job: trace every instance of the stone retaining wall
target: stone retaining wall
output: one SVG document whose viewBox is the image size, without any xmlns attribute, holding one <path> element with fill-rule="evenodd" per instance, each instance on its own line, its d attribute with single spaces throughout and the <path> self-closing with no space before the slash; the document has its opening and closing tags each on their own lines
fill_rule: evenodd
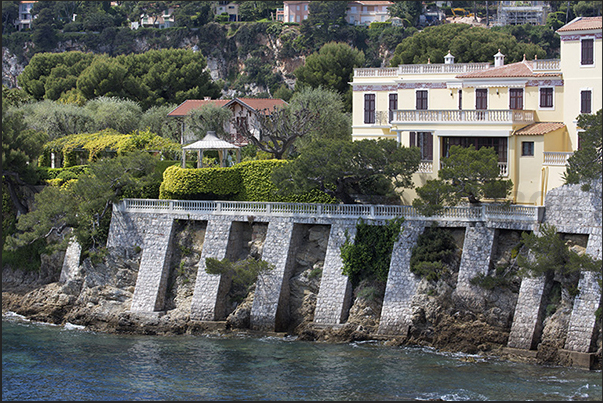
<svg viewBox="0 0 603 403">
<path fill-rule="evenodd" d="M 314 324 L 324 326 L 335 326 L 345 323 L 351 302 L 351 286 L 347 277 L 341 273 L 342 263 L 339 251 L 345 239 L 345 231 L 353 240 L 356 230 L 356 220 L 337 217 L 283 217 L 212 214 L 158 213 L 149 212 L 129 213 L 114 211 L 108 243 L 110 247 L 130 248 L 138 246 L 144 249 L 131 310 L 152 312 L 162 310 L 173 220 L 207 220 L 208 224 L 197 275 L 191 309 L 191 318 L 208 321 L 223 320 L 225 296 L 228 280 L 205 272 L 205 257 L 223 258 L 228 255 L 229 241 L 233 244 L 232 222 L 259 221 L 269 223 L 263 248 L 262 259 L 274 265 L 275 270 L 258 278 L 250 319 L 252 329 L 272 331 L 286 327 L 288 317 L 289 279 L 301 229 L 297 224 L 319 224 L 331 226 L 314 316 Z M 480 274 L 488 274 L 498 229 L 525 231 L 538 231 L 539 224 L 531 222 L 499 221 L 476 222 L 447 220 L 437 222 L 440 227 L 465 228 L 464 244 L 454 298 L 477 310 L 481 307 L 487 292 L 471 284 L 471 279 Z M 403 335 L 409 330 L 411 301 L 415 295 L 419 279 L 410 272 L 410 256 L 419 236 L 430 220 L 405 220 L 400 237 L 394 246 L 378 331 L 387 335 Z M 558 232 L 589 235 L 586 253 L 601 260 L 601 182 L 594 184 L 594 192 L 581 192 L 579 185 L 556 188 L 548 193 L 544 222 L 557 226 Z M 509 339 L 509 347 L 529 350 L 536 348 L 542 324 L 542 299 L 546 289 L 546 278 L 525 278 L 521 285 Z M 600 288 L 592 273 L 583 273 L 579 285 L 580 293 L 575 302 L 565 347 L 568 351 L 589 352 L 597 335 L 593 313 L 600 302 Z M 372 223 L 380 226 L 386 221 Z"/>
</svg>

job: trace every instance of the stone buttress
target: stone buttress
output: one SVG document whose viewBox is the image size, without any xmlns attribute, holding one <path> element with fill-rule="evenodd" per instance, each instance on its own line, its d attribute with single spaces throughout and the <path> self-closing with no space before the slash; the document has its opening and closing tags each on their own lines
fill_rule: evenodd
<svg viewBox="0 0 603 403">
<path fill-rule="evenodd" d="M 480 222 L 467 226 L 464 241 L 457 283 L 456 296 L 462 303 L 469 307 L 476 309 L 482 308 L 484 291 L 478 286 L 471 285 L 470 281 L 479 274 L 487 275 L 489 269 L 494 243 L 495 229 L 484 226 L 484 224 Z"/>
<path fill-rule="evenodd" d="M 351 303 L 351 299 L 352 287 L 347 276 L 342 273 L 343 262 L 341 258 L 340 249 L 346 239 L 346 230 L 350 239 L 354 239 L 356 232 L 356 220 L 349 220 L 349 222 L 334 223 L 331 226 L 319 291 L 314 314 L 314 323 L 318 325 L 335 325 L 343 323 L 347 318 L 348 309 Z"/>
<path fill-rule="evenodd" d="M 148 313 L 163 310 L 167 284 L 167 280 L 169 275 L 169 263 L 171 255 L 171 242 L 174 225 L 174 219 L 168 216 L 166 217 L 157 217 L 153 218 L 146 229 L 142 254 L 134 294 L 132 300 L 130 311 L 133 312 Z"/>
<path fill-rule="evenodd" d="M 380 319 L 378 333 L 385 335 L 406 335 L 411 324 L 412 314 L 411 303 L 421 278 L 410 272 L 410 261 L 412 249 L 416 244 L 419 236 L 425 229 L 425 221 L 405 221 L 402 225 L 400 236 L 394 246 L 392 253 L 390 266 Z"/>
<path fill-rule="evenodd" d="M 293 220 L 275 220 L 269 222 L 261 259 L 274 266 L 274 269 L 267 273 L 260 273 L 257 280 L 250 318 L 250 325 L 253 330 L 274 331 L 287 323 L 288 316 L 284 309 L 288 307 L 289 287 L 289 279 L 292 266 L 292 260 L 296 253 L 290 249 L 297 247 L 294 238 L 294 225 Z"/>
<path fill-rule="evenodd" d="M 225 307 L 224 294 L 228 292 L 226 283 L 230 280 L 219 274 L 210 274 L 205 271 L 206 267 L 205 259 L 209 257 L 221 260 L 226 257 L 227 250 L 232 221 L 219 216 L 217 217 L 212 217 L 208 220 L 206 232 L 198 268 L 195 285 L 191 302 L 191 319 L 205 321 L 213 321 L 223 319 L 224 311 Z"/>
</svg>

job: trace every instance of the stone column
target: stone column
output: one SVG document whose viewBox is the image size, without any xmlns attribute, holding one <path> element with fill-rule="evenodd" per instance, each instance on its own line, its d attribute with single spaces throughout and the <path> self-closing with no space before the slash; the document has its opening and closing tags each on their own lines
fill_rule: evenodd
<svg viewBox="0 0 603 403">
<path fill-rule="evenodd" d="M 290 249 L 296 244 L 292 240 L 294 226 L 293 222 L 271 221 L 268 225 L 262 256 L 263 260 L 273 265 L 274 269 L 267 273 L 260 274 L 257 280 L 250 318 L 250 325 L 253 330 L 274 331 L 277 325 L 277 315 L 279 308 L 279 304 L 285 304 L 288 297 L 288 283 L 291 267 L 290 256 L 294 255 Z"/>
<path fill-rule="evenodd" d="M 223 275 L 213 274 L 208 274 L 205 270 L 206 268 L 205 259 L 209 257 L 220 260 L 224 259 L 226 255 L 232 222 L 221 217 L 211 217 L 208 221 L 200 260 L 198 264 L 198 268 L 193 296 L 191 302 L 191 319 L 206 321 L 213 321 L 222 319 L 225 307 L 224 294 L 229 291 L 225 289 L 228 279 L 222 279 Z"/>
<path fill-rule="evenodd" d="M 334 325 L 342 323 L 347 319 L 348 310 L 351 304 L 352 287 L 348 277 L 342 273 L 343 264 L 340 253 L 340 249 L 345 241 L 345 236 L 346 230 L 352 242 L 356 233 L 356 221 L 352 220 L 345 222 L 339 222 L 332 224 L 329 236 L 321 280 L 314 316 L 314 323 L 322 325 Z"/>
<path fill-rule="evenodd" d="M 425 222 L 421 221 L 404 221 L 401 233 L 393 248 L 388 277 L 378 331 L 379 334 L 392 335 L 406 335 L 411 324 L 412 316 L 411 303 L 421 278 L 410 272 L 410 260 L 412 252 L 412 248 L 416 245 L 418 237 L 424 230 L 425 226 Z"/>
<path fill-rule="evenodd" d="M 595 312 L 600 304 L 601 288 L 597 280 L 594 272 L 582 272 L 578 286 L 580 293 L 576 296 L 570 320 L 566 342 L 564 348 L 568 350 L 586 353 L 591 352 L 596 336 L 595 328 L 596 324 Z M 599 228 L 597 233 L 590 234 L 587 245 L 586 253 L 596 259 L 601 259 L 601 245 L 602 237 Z"/>
<path fill-rule="evenodd" d="M 79 263 L 81 252 L 81 246 L 73 235 L 70 239 L 65 255 L 61 272 L 59 280 L 60 283 L 65 283 L 73 279 L 79 271 Z"/>
<path fill-rule="evenodd" d="M 483 223 L 475 223 L 475 226 L 468 226 L 466 230 L 457 283 L 456 296 L 461 302 L 469 307 L 476 309 L 480 309 L 483 304 L 482 291 L 480 287 L 471 284 L 470 280 L 479 274 L 487 275 L 489 268 L 490 262 L 493 249 L 495 230 L 496 229 L 485 227 Z"/>
<path fill-rule="evenodd" d="M 542 307 L 543 296 L 546 284 L 546 278 L 544 275 L 535 278 L 529 277 L 523 278 L 521 284 L 512 324 L 507 345 L 507 347 L 529 350 L 536 348 L 540 338 L 542 330 L 542 325 L 543 305 Z"/>
<path fill-rule="evenodd" d="M 144 245 L 137 280 L 130 310 L 133 312 L 150 312 L 159 311 L 163 309 L 169 271 L 169 263 L 171 255 L 171 241 L 174 224 L 174 219 L 167 217 L 154 218 L 150 223 L 145 236 Z"/>
</svg>

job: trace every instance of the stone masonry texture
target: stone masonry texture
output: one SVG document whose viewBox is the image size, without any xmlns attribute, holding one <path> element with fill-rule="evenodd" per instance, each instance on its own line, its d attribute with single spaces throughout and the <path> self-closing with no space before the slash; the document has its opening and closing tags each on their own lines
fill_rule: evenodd
<svg viewBox="0 0 603 403">
<path fill-rule="evenodd" d="M 208 224 L 191 307 L 191 318 L 202 320 L 220 320 L 220 302 L 223 289 L 219 276 L 205 274 L 204 263 L 206 257 L 224 258 L 227 253 L 232 221 L 248 221 L 248 216 L 239 214 L 128 212 L 114 211 L 108 241 L 108 247 L 125 248 L 141 247 L 143 252 L 131 310 L 148 312 L 162 309 L 171 234 L 174 219 L 208 220 Z M 296 241 L 296 224 L 318 224 L 331 226 L 314 317 L 314 324 L 333 326 L 346 322 L 351 301 L 351 287 L 348 279 L 341 272 L 343 266 L 339 250 L 345 239 L 345 231 L 353 240 L 356 229 L 356 219 L 333 217 L 290 217 L 257 215 L 255 221 L 269 223 L 261 258 L 276 266 L 275 270 L 258 279 L 251 314 L 252 329 L 272 331 L 278 328 L 279 316 L 286 308 L 288 293 L 288 278 Z M 482 222 L 438 220 L 438 226 L 466 229 L 455 297 L 477 309 L 483 303 L 485 291 L 471 284 L 470 280 L 477 275 L 488 273 L 497 228 L 538 232 L 540 224 L 509 220 L 497 220 Z M 566 185 L 547 192 L 544 223 L 555 225 L 559 233 L 588 235 L 586 253 L 601 260 L 601 181 L 593 182 L 593 191 L 583 192 L 578 185 Z M 410 253 L 420 234 L 431 221 L 411 219 L 403 223 L 403 231 L 394 247 L 378 332 L 384 334 L 405 334 L 409 321 L 409 304 L 416 292 L 417 281 L 409 271 Z M 594 273 L 584 272 L 581 276 L 567 335 L 565 349 L 580 352 L 589 352 L 596 336 L 595 311 L 600 303 L 600 288 Z M 541 306 L 547 282 L 545 278 L 525 278 L 521 285 L 508 345 L 515 348 L 533 349 L 537 343 L 541 326 Z M 72 265 L 68 261 L 76 254 L 66 253 L 65 264 Z"/>
<path fill-rule="evenodd" d="M 381 334 L 406 334 L 411 323 L 412 316 L 411 303 L 416 291 L 420 278 L 410 271 L 410 260 L 413 247 L 416 245 L 419 235 L 424 231 L 425 225 L 425 221 L 417 221 L 415 222 L 405 221 L 402 226 L 400 236 L 393 249 L 388 277 L 378 331 Z"/>
</svg>

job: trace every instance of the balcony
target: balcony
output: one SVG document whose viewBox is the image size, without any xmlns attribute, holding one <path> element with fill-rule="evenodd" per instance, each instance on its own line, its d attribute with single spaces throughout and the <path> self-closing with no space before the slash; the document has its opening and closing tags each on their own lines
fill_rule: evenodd
<svg viewBox="0 0 603 403">
<path fill-rule="evenodd" d="M 457 74 L 485 70 L 492 66 L 486 62 L 484 63 L 469 63 L 447 64 L 415 64 L 401 65 L 397 67 L 381 68 L 358 68 L 354 69 L 354 77 L 394 77 L 407 74 L 446 74 L 444 73 Z"/>
<path fill-rule="evenodd" d="M 437 123 L 441 122 L 458 123 L 502 123 L 513 124 L 517 123 L 526 124 L 530 124 L 534 122 L 534 111 L 530 110 L 397 110 L 393 112 L 393 119 L 392 124 L 411 123 Z"/>
<path fill-rule="evenodd" d="M 564 166 L 567 164 L 567 160 L 573 155 L 573 152 L 544 152 L 544 165 L 559 166 Z"/>
</svg>

